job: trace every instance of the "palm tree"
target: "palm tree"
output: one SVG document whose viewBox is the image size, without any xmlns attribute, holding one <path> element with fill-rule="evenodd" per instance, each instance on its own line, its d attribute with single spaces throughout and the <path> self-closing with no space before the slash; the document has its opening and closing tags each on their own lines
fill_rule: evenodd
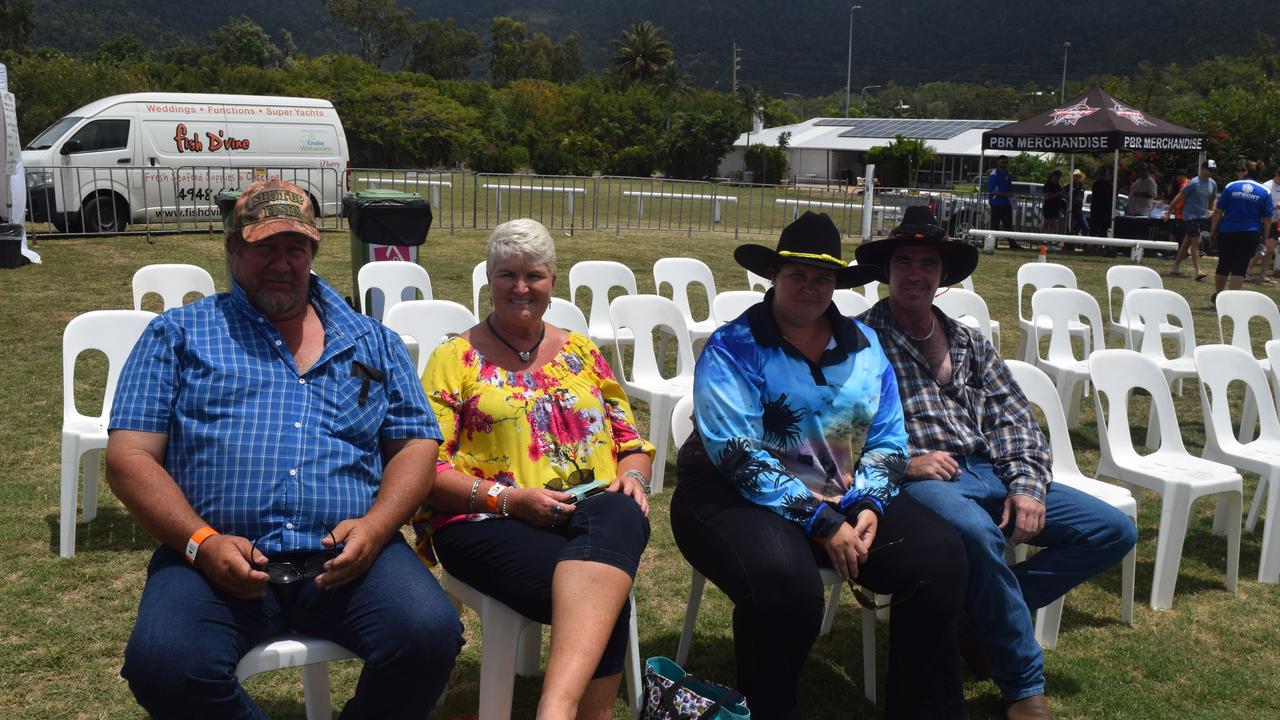
<svg viewBox="0 0 1280 720">
<path fill-rule="evenodd" d="M 622 33 L 621 39 L 613 41 L 615 52 L 612 62 L 617 68 L 618 74 L 627 81 L 645 82 L 659 75 L 672 60 L 672 51 L 670 42 L 660 36 L 659 29 L 648 20 L 634 23 Z"/>
</svg>

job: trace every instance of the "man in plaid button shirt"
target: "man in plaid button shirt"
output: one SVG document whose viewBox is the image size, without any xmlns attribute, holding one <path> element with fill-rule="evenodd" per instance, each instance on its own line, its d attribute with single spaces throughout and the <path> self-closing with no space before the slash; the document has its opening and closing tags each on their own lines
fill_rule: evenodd
<svg viewBox="0 0 1280 720">
<path fill-rule="evenodd" d="M 1044 657 L 1035 639 L 1031 613 L 1121 559 L 1136 543 L 1134 523 L 1108 504 L 1066 486 L 1051 484 L 1051 454 L 1030 406 L 994 347 L 980 334 L 932 307 L 937 288 L 959 283 L 977 267 L 978 251 L 967 244 L 951 242 L 926 207 L 911 207 L 888 239 L 864 244 L 857 249 L 857 264 L 878 267 L 881 281 L 889 283 L 891 295 L 859 318 L 877 333 L 897 376 L 909 440 L 910 459 L 903 490 L 952 523 L 964 539 L 970 567 L 965 620 L 989 660 L 991 676 L 1000 687 L 1011 719 L 1050 717 L 1044 696 Z M 1043 549 L 1026 561 L 1009 568 L 1003 556 L 1007 544 L 1027 543 Z"/>
<path fill-rule="evenodd" d="M 162 314 L 147 327 L 122 371 L 109 426 L 107 465 L 111 488 L 143 528 L 163 543 L 153 555 L 122 672 L 140 705 L 154 718 L 266 718 L 236 679 L 235 668 L 246 651 L 280 631 L 290 630 L 333 640 L 365 660 L 356 693 L 344 709 L 343 718 L 423 718 L 443 690 L 461 643 L 459 618 L 438 584 L 400 535 L 400 528 L 431 491 L 440 434 L 406 349 L 399 337 L 372 319 L 354 313 L 329 285 L 309 272 L 320 241 L 312 201 L 302 189 L 288 183 L 267 181 L 249 186 L 236 203 L 225 238 L 231 290 Z"/>
</svg>

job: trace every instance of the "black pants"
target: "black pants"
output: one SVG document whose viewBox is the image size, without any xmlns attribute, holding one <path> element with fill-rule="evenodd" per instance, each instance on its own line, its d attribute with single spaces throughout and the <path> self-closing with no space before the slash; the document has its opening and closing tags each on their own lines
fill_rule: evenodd
<svg viewBox="0 0 1280 720">
<path fill-rule="evenodd" d="M 682 553 L 695 568 L 727 594 L 734 603 L 733 623 L 738 689 L 747 696 L 755 720 L 799 719 L 798 686 L 800 672 L 820 629 L 824 600 L 818 567 L 827 563 L 824 549 L 810 542 L 795 524 L 743 498 L 707 461 L 701 443 L 687 442 L 678 460 L 679 483 L 673 495 L 670 512 L 674 537 Z M 880 522 L 870 557 L 860 568 L 858 583 L 878 593 L 894 593 L 896 601 L 891 614 L 886 718 L 947 718 L 964 716 L 962 680 L 955 636 L 956 622 L 963 609 L 969 566 L 957 531 L 930 510 L 903 493 L 890 503 Z"/>
<path fill-rule="evenodd" d="M 1218 262 L 1215 275 L 1224 276 L 1233 275 L 1245 277 L 1251 260 L 1254 256 L 1261 241 L 1261 234 L 1257 231 L 1245 231 L 1241 232 L 1220 232 L 1218 236 Z"/>
<path fill-rule="evenodd" d="M 552 622 L 551 585 L 556 565 L 562 560 L 588 560 L 618 567 L 634 577 L 649 535 L 648 522 L 633 499 L 620 493 L 603 493 L 583 501 L 562 525 L 552 528 L 538 528 L 514 519 L 494 519 L 477 522 L 461 522 L 446 526 L 433 534 L 433 545 L 442 563 L 450 574 L 483 593 L 499 600 L 524 616 L 544 624 Z M 630 614 L 629 603 L 624 603 L 594 676 L 605 677 L 621 672 L 624 664 Z M 578 601 L 591 602 L 588 596 Z"/>
</svg>

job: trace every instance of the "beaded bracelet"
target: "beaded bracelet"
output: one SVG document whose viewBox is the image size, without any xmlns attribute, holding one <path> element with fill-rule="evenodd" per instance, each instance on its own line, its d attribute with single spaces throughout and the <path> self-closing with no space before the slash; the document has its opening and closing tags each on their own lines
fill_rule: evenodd
<svg viewBox="0 0 1280 720">
<path fill-rule="evenodd" d="M 503 517 L 509 517 L 508 506 L 508 500 L 513 489 L 512 487 L 507 487 L 502 497 L 500 511 L 500 515 Z"/>
<path fill-rule="evenodd" d="M 473 513 L 475 512 L 475 502 L 479 486 L 482 482 L 482 479 L 477 478 L 474 482 L 470 490 L 470 495 L 468 505 L 468 512 Z"/>
<path fill-rule="evenodd" d="M 651 487 L 648 479 L 639 471 L 633 469 L 623 473 L 623 477 L 630 477 L 638 481 L 646 494 L 651 494 Z"/>
</svg>

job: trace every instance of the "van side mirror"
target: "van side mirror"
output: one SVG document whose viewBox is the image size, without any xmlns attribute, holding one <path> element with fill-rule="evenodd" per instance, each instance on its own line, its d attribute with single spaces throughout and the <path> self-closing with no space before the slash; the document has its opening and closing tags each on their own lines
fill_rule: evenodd
<svg viewBox="0 0 1280 720">
<path fill-rule="evenodd" d="M 64 156 L 76 153 L 82 152 L 82 145 L 80 141 L 72 138 L 63 144 L 59 152 Z"/>
</svg>

